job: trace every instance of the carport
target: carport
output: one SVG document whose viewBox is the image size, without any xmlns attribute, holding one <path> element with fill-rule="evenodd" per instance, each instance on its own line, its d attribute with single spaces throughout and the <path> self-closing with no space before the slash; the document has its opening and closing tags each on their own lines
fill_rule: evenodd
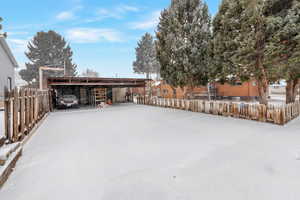
<svg viewBox="0 0 300 200">
<path fill-rule="evenodd" d="M 133 93 L 131 88 L 143 88 L 145 89 L 148 79 L 122 78 L 102 78 L 80 77 L 52 77 L 48 79 L 48 89 L 52 89 L 52 99 L 55 105 L 57 98 L 63 95 L 74 95 L 78 98 L 80 106 L 86 105 L 90 105 L 95 106 L 100 103 L 103 102 L 107 103 L 108 102 L 116 103 L 128 101 L 132 101 Z"/>
</svg>

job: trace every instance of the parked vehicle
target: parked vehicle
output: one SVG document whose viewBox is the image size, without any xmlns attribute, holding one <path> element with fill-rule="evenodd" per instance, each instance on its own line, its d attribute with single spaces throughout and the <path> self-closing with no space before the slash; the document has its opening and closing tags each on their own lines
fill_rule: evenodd
<svg viewBox="0 0 300 200">
<path fill-rule="evenodd" d="M 72 108 L 77 108 L 79 107 L 79 103 L 77 97 L 74 95 L 64 95 L 59 98 L 57 104 L 58 102 L 58 108 L 69 108 L 74 107 Z"/>
</svg>

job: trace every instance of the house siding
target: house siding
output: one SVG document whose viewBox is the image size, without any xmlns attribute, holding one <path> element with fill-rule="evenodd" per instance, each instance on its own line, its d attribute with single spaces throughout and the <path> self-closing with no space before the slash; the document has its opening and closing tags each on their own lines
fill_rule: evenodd
<svg viewBox="0 0 300 200">
<path fill-rule="evenodd" d="M 8 78 L 10 77 L 12 81 L 12 87 L 14 87 L 15 83 L 14 73 L 15 67 L 11 61 L 5 50 L 1 44 L 0 45 L 0 100 L 2 100 L 4 96 L 4 87 L 7 86 L 8 88 Z"/>
<path fill-rule="evenodd" d="M 257 97 L 259 96 L 258 89 L 256 81 L 252 80 L 252 81 L 242 83 L 241 85 L 232 85 L 227 83 L 223 84 L 217 84 L 217 90 L 218 96 L 238 97 Z"/>
<path fill-rule="evenodd" d="M 217 93 L 217 96 L 226 97 L 239 97 L 254 98 L 259 96 L 257 84 L 255 80 L 250 81 L 242 83 L 241 85 L 232 85 L 227 83 L 223 84 L 217 83 L 215 85 Z M 154 87 L 152 92 L 154 96 L 159 96 L 165 98 L 173 98 L 173 91 L 170 85 L 166 84 L 162 82 L 159 86 Z M 207 87 L 202 86 L 204 87 L 198 87 L 194 88 L 191 92 L 195 95 L 207 95 Z M 184 91 L 180 88 L 176 88 L 176 92 L 177 98 L 181 99 L 184 98 Z M 144 95 L 143 88 L 139 88 L 134 90 L 133 93 L 140 94 Z"/>
</svg>

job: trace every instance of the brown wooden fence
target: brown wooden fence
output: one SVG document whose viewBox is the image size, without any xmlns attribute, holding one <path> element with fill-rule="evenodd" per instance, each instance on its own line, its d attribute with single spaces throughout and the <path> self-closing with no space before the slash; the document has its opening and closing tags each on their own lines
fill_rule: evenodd
<svg viewBox="0 0 300 200">
<path fill-rule="evenodd" d="M 11 91 L 5 90 L 4 109 L 5 109 L 4 113 L 5 125 L 5 136 L 8 141 L 12 143 L 13 142 L 21 141 L 35 126 L 43 117 L 47 113 L 51 110 L 51 100 L 49 91 L 42 91 L 35 89 L 18 89 L 16 88 Z"/>
<path fill-rule="evenodd" d="M 292 104 L 284 105 L 270 105 L 266 106 L 261 104 L 249 103 L 243 103 L 241 102 L 237 103 L 218 101 L 191 100 L 177 99 L 150 98 L 145 97 L 136 97 L 134 100 L 135 103 L 140 104 L 157 106 L 171 108 L 186 110 L 210 114 L 239 118 L 264 122 L 274 123 L 279 125 L 283 125 L 296 118 L 300 116 L 300 105 L 299 101 Z"/>
</svg>

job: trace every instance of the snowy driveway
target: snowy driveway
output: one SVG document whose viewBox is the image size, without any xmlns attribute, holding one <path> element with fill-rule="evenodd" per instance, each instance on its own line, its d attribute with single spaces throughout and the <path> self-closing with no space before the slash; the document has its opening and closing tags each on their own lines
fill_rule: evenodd
<svg viewBox="0 0 300 200">
<path fill-rule="evenodd" d="M 300 200 L 300 119 L 296 120 L 285 127 L 249 121 L 148 106 L 125 104 L 98 111 L 94 110 L 62 112 L 52 113 L 42 125 L 31 140 L 25 147 L 23 156 L 18 163 L 16 170 L 0 192 L 0 199 L 7 200 L 162 200 L 248 200 Z"/>
</svg>

